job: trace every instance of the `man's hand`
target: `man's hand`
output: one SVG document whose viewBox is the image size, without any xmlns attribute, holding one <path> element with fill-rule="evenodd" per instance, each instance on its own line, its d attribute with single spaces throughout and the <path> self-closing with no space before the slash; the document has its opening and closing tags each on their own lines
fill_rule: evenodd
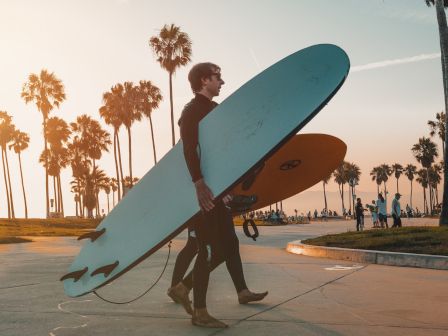
<svg viewBox="0 0 448 336">
<path fill-rule="evenodd" d="M 223 200 L 224 205 L 228 206 L 231 201 L 232 201 L 233 197 L 232 195 L 228 194 L 224 196 L 222 200 Z"/>
<path fill-rule="evenodd" d="M 214 202 L 214 196 L 213 194 L 203 179 L 201 179 L 195 182 L 195 184 L 196 192 L 199 205 L 202 211 L 209 211 L 213 209 L 215 205 L 214 206 L 213 200 Z"/>
</svg>

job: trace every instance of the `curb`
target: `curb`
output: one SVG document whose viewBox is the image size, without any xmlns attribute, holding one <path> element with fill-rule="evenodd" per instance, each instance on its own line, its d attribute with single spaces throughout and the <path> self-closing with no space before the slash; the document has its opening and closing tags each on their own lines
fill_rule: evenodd
<svg viewBox="0 0 448 336">
<path fill-rule="evenodd" d="M 443 270 L 448 270 L 448 256 L 443 256 L 420 254 L 390 252 L 371 250 L 362 250 L 319 246 L 303 244 L 300 240 L 296 240 L 287 244 L 286 250 L 291 253 L 307 256 L 343 260 L 347 260 L 362 263 L 378 264 L 392 266 L 413 267 Z"/>
</svg>

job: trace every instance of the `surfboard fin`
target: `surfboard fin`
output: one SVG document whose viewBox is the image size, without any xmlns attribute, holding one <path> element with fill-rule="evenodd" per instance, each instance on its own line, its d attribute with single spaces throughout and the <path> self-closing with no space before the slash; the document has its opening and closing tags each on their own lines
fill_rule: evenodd
<svg viewBox="0 0 448 336">
<path fill-rule="evenodd" d="M 91 276 L 94 276 L 100 274 L 104 274 L 105 277 L 108 277 L 111 272 L 118 266 L 119 262 L 118 260 L 114 262 L 114 263 L 97 268 L 96 270 L 91 273 Z"/>
<path fill-rule="evenodd" d="M 107 228 L 102 228 L 102 229 L 98 231 L 94 231 L 86 233 L 78 237 L 78 240 L 81 240 L 90 238 L 92 243 L 93 242 L 97 240 L 97 239 L 105 233 L 106 229 Z"/>
<path fill-rule="evenodd" d="M 74 279 L 74 282 L 76 282 L 88 271 L 88 267 L 86 267 L 81 270 L 76 271 L 68 273 L 60 278 L 60 281 L 63 281 L 67 279 Z"/>
</svg>

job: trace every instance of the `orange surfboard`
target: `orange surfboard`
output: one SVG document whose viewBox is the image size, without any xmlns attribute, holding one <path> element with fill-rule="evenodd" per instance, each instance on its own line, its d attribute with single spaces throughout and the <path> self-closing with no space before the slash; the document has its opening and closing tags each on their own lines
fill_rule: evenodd
<svg viewBox="0 0 448 336">
<path fill-rule="evenodd" d="M 288 198 L 297 194 L 307 189 L 320 182 L 334 171 L 342 162 L 345 156 L 347 148 L 346 144 L 338 138 L 330 135 L 322 134 L 300 134 L 295 136 L 284 145 L 261 166 L 232 190 L 232 195 L 244 195 L 248 196 L 253 195 L 257 196 L 257 201 L 248 208 L 245 212 L 259 209 Z"/>
</svg>

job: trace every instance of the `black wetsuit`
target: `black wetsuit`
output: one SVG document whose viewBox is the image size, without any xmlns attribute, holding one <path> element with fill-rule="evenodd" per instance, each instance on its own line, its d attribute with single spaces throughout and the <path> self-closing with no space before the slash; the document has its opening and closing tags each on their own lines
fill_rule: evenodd
<svg viewBox="0 0 448 336">
<path fill-rule="evenodd" d="M 215 206 L 211 211 L 198 213 L 192 220 L 191 228 L 195 231 L 196 235 L 198 254 L 193 270 L 193 274 L 185 280 L 185 285 L 189 288 L 193 287 L 194 308 L 206 308 L 206 295 L 208 286 L 210 270 L 225 261 L 233 281 L 238 292 L 247 288 L 244 278 L 239 250 L 239 242 L 234 230 L 233 219 L 230 211 L 224 204 L 222 200 L 215 200 Z M 179 121 L 180 131 L 186 163 L 192 178 L 193 183 L 202 178 L 199 155 L 197 151 L 199 123 L 217 104 L 201 94 L 197 94 L 185 107 Z M 186 248 L 191 249 L 192 245 L 187 242 Z M 190 284 L 192 275 L 194 279 L 194 285 Z M 192 253 L 186 253 L 181 257 L 187 257 Z M 178 261 L 184 265 L 184 261 Z"/>
</svg>

